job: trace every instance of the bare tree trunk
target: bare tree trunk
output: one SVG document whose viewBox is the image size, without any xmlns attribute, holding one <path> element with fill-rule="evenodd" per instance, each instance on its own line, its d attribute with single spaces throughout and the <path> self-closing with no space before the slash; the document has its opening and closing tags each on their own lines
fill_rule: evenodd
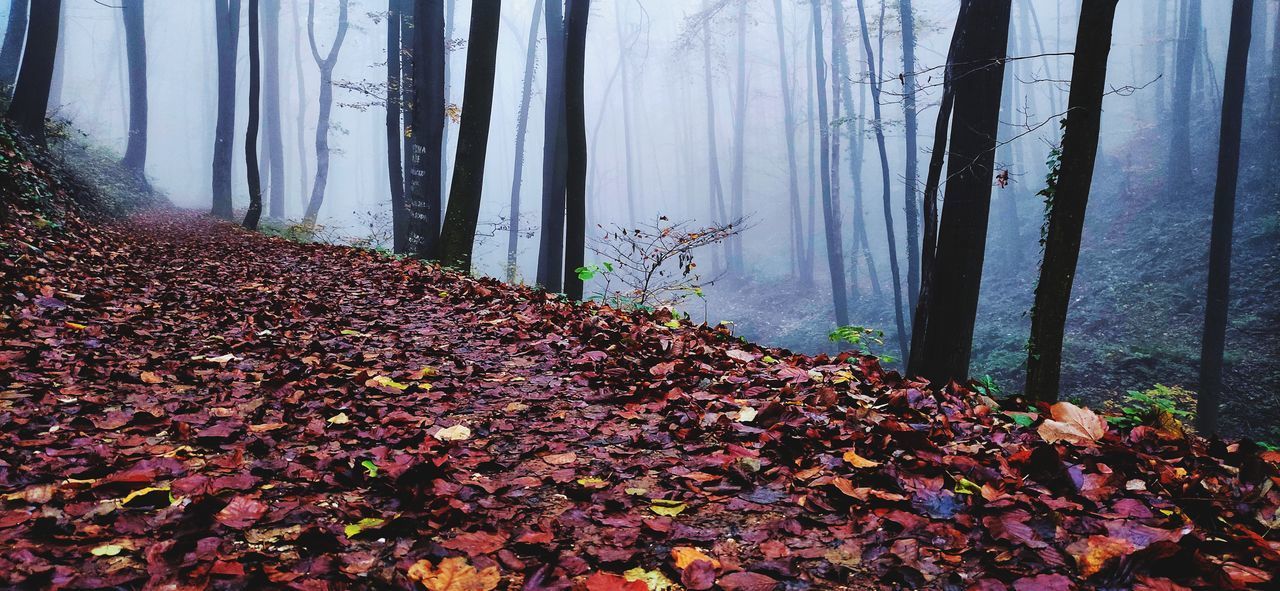
<svg viewBox="0 0 1280 591">
<path fill-rule="evenodd" d="M 467 273 L 471 271 L 473 246 L 483 190 L 484 172 L 492 113 L 501 7 L 501 0 L 479 0 L 473 4 L 471 11 L 462 119 L 450 199 L 440 242 L 441 263 Z"/>
<path fill-rule="evenodd" d="M 307 186 L 309 174 L 306 153 L 306 128 L 307 116 L 305 82 L 301 49 L 301 38 L 303 34 L 303 29 L 299 16 L 301 9 L 301 3 L 295 3 L 292 10 L 294 35 L 293 39 L 295 76 L 296 102 L 296 117 L 295 126 L 296 136 L 295 145 L 297 149 L 298 169 L 298 188 L 297 197 L 302 208 L 307 208 Z"/>
<path fill-rule="evenodd" d="M 721 178 L 718 154 L 718 145 L 716 129 L 716 111 L 714 93 L 713 73 L 711 63 L 710 38 L 709 24 L 703 23 L 703 60 L 706 103 L 709 182 L 709 193 L 711 197 L 711 210 L 713 221 L 717 225 L 725 223 L 729 220 Z M 732 257 L 730 241 L 726 241 L 724 247 L 725 263 Z"/>
<path fill-rule="evenodd" d="M 629 217 L 628 221 L 633 225 L 638 219 L 637 214 L 635 188 L 635 176 L 633 156 L 633 148 L 634 142 L 632 126 L 632 114 L 629 57 L 628 44 L 624 42 L 625 36 L 622 24 L 621 2 L 616 7 L 618 16 L 615 20 L 619 42 L 619 62 L 622 80 L 622 109 L 624 151 L 626 182 L 626 197 Z"/>
<path fill-rule="evenodd" d="M 735 93 L 735 104 L 733 158 L 730 195 L 730 219 L 738 220 L 744 216 L 745 185 L 745 160 L 747 87 L 746 68 L 746 41 L 747 3 L 741 2 L 737 18 L 737 70 Z M 744 274 L 744 257 L 741 237 L 728 240 L 730 256 L 728 263 L 728 274 L 740 277 Z"/>
<path fill-rule="evenodd" d="M 257 230 L 262 210 L 262 193 L 257 146 L 260 121 L 261 77 L 259 0 L 249 0 L 248 6 L 249 16 L 249 56 L 250 60 L 249 83 L 249 105 L 245 144 L 245 153 L 250 202 L 243 223 L 244 227 L 251 230 Z"/>
<path fill-rule="evenodd" d="M 30 0 L 13 0 L 10 5 L 5 35 L 3 44 L 0 48 L 0 92 L 7 98 L 16 84 L 27 30 L 30 4 Z"/>
<path fill-rule="evenodd" d="M 408 212 L 408 250 L 419 258 L 434 260 L 439 256 L 439 240 L 443 205 L 442 182 L 443 135 L 446 124 L 445 64 L 447 58 L 444 7 L 438 0 L 415 0 L 414 24 L 412 138 L 411 151 L 409 155 L 410 182 L 406 195 L 406 208 Z"/>
<path fill-rule="evenodd" d="M 546 4 L 547 53 L 548 57 L 543 166 L 542 224 L 540 240 L 537 281 L 547 291 L 560 293 L 563 287 L 565 222 L 565 196 L 568 161 L 567 152 L 568 135 L 565 96 L 566 37 L 562 0 L 549 0 Z"/>
<path fill-rule="evenodd" d="M 585 102 L 585 62 L 587 27 L 590 10 L 590 0 L 568 0 L 565 89 L 566 93 L 566 124 L 568 157 L 566 191 L 566 248 L 563 285 L 566 296 L 573 300 L 582 300 L 585 285 L 575 270 L 585 265 L 587 148 Z"/>
<path fill-rule="evenodd" d="M 234 138 L 236 75 L 241 1 L 237 0 L 217 0 L 215 4 L 218 48 L 218 107 L 212 168 L 212 215 L 229 220 L 233 217 L 232 164 Z"/>
<path fill-rule="evenodd" d="M 1178 43 L 1175 59 L 1175 75 L 1172 100 L 1172 127 L 1170 137 L 1170 147 L 1167 173 L 1170 177 L 1170 187 L 1189 182 L 1193 172 L 1191 150 L 1191 102 L 1195 65 L 1199 55 L 1201 23 L 1201 7 L 1200 0 L 1188 0 L 1185 25 Z"/>
<path fill-rule="evenodd" d="M 308 23 L 308 38 L 311 51 L 320 73 L 320 93 L 315 146 L 317 166 L 310 199 L 304 217 L 304 222 L 312 226 L 316 221 L 326 192 L 330 162 L 329 132 L 333 98 L 333 71 L 349 26 L 348 17 L 348 0 L 339 0 L 339 14 L 338 27 L 335 39 L 327 55 L 321 56 L 315 36 L 314 17 L 315 0 L 309 0 Z"/>
<path fill-rule="evenodd" d="M 905 146 L 904 196 L 907 239 L 907 256 L 908 262 L 907 281 L 908 310 L 914 312 L 918 302 L 920 267 L 920 216 L 917 200 L 918 166 L 918 123 L 916 102 L 915 61 L 915 47 L 914 18 L 911 0 L 899 0 L 899 13 L 902 29 L 903 73 L 902 77 L 904 97 L 903 101 Z"/>
<path fill-rule="evenodd" d="M 894 312 L 901 358 L 906 358 L 909 352 L 907 334 L 904 322 L 902 285 L 897 254 L 897 245 L 892 212 L 891 193 L 892 178 L 889 169 L 887 149 L 882 123 L 880 95 L 881 90 L 864 9 L 863 0 L 857 0 L 863 45 L 868 66 L 874 118 L 873 125 L 880 157 L 882 177 L 882 198 L 894 297 Z M 833 0 L 837 3 L 842 0 Z"/>
<path fill-rule="evenodd" d="M 1230 299 L 1230 280 L 1236 192 L 1239 169 L 1242 119 L 1249 47 L 1251 40 L 1252 0 L 1234 0 L 1233 4 L 1224 87 L 1224 95 L 1221 120 L 1217 179 L 1215 189 L 1204 326 L 1199 376 L 1200 390 L 1197 405 L 1197 428 L 1205 435 L 1216 435 L 1219 428 L 1218 420 L 1222 389 L 1223 360 Z"/>
<path fill-rule="evenodd" d="M 1108 60 L 1112 38 L 1112 27 L 1118 0 L 1084 0 L 1080 14 L 1066 120 L 1064 126 L 1060 166 L 1056 187 L 1049 187 L 1052 192 L 1047 232 L 1044 241 L 1044 256 L 1036 288 L 1028 350 L 1026 394 L 1035 400 L 1056 401 L 1058 397 L 1064 332 L 1070 296 L 1076 269 L 1097 151 Z"/>
<path fill-rule="evenodd" d="M 126 41 L 126 52 L 129 65 L 129 134 L 122 165 L 140 180 L 145 180 L 148 132 L 147 126 L 148 114 L 147 67 L 145 24 L 143 0 L 123 0 L 122 12 Z"/>
<path fill-rule="evenodd" d="M 950 381 L 967 379 L 986 242 L 992 183 L 992 172 L 1011 0 L 969 0 L 969 11 L 964 20 L 962 49 L 953 65 L 953 76 L 955 97 L 946 191 L 936 250 L 933 291 L 928 302 L 921 304 L 930 306 L 923 347 L 923 376 L 941 387 Z"/>
<path fill-rule="evenodd" d="M 1019 268 L 1023 260 L 1021 225 L 1017 211 L 1015 189 L 1010 186 L 1003 186 L 997 196 L 999 212 L 1001 219 L 997 244 L 1001 259 L 1008 268 Z M 1000 116 L 1000 132 L 997 138 L 997 152 L 996 165 L 1007 171 L 1017 169 L 1013 164 L 1014 155 L 1012 139 L 1017 133 L 1016 126 L 1011 124 L 1014 118 L 1015 82 L 1013 64 L 1007 64 L 1004 74 Z M 1015 48 L 1016 36 L 1020 31 L 1011 24 L 1010 29 L 1010 41 L 1006 52 Z"/>
<path fill-rule="evenodd" d="M 774 0 L 775 26 L 778 45 L 780 86 L 783 102 L 784 130 L 788 161 L 788 183 L 791 220 L 790 229 L 790 240 L 792 255 L 793 273 L 803 284 L 808 285 L 813 282 L 812 267 L 805 259 L 805 250 L 802 242 L 803 230 L 801 207 L 800 201 L 797 158 L 795 141 L 796 125 L 786 46 L 786 37 L 783 22 L 782 0 Z"/>
<path fill-rule="evenodd" d="M 817 174 L 818 168 L 816 149 L 818 141 L 816 126 L 814 59 L 814 29 L 809 25 L 806 36 L 805 64 L 807 95 L 806 104 L 807 140 L 808 155 L 806 165 L 808 176 L 807 231 L 804 235 L 805 258 L 809 264 L 808 274 L 812 277 L 815 257 L 816 233 L 816 212 L 819 207 L 817 202 L 818 188 Z"/>
<path fill-rule="evenodd" d="M 404 0 L 388 0 L 387 31 L 387 91 L 385 105 L 386 149 L 388 164 L 388 179 L 391 198 L 393 253 L 405 253 L 407 248 L 407 213 L 405 207 L 404 167 L 402 161 L 402 143 L 405 135 L 401 118 L 403 107 L 402 96 L 403 80 L 401 70 L 402 55 L 400 34 L 403 15 L 402 5 Z"/>
<path fill-rule="evenodd" d="M 820 163 L 819 178 L 821 182 L 826 243 L 836 324 L 843 327 L 849 324 L 847 304 L 845 267 L 839 218 L 834 215 L 831 185 L 833 167 L 830 158 L 831 148 L 830 125 L 827 100 L 826 64 L 820 2 L 814 2 L 812 6 L 814 39 L 815 69 L 817 90 L 818 120 L 820 143 Z"/>
<path fill-rule="evenodd" d="M 268 214 L 271 219 L 282 220 L 285 216 L 285 167 L 280 98 L 280 80 L 279 53 L 280 41 L 279 24 L 280 0 L 262 0 L 263 52 L 263 97 L 264 151 L 266 155 L 267 173 Z"/>
<path fill-rule="evenodd" d="M 524 173 L 526 136 L 528 129 L 532 95 L 532 90 L 537 60 L 537 41 L 544 0 L 535 0 L 528 39 L 520 107 L 517 121 L 515 159 L 510 204 L 510 227 L 507 251 L 507 280 L 513 284 L 516 280 L 519 237 L 521 230 L 520 212 L 521 208 L 521 187 Z"/>
</svg>

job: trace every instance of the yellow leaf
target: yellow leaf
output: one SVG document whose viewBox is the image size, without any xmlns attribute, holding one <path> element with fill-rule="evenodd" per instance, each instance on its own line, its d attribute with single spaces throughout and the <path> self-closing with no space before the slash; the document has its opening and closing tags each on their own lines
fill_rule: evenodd
<svg viewBox="0 0 1280 591">
<path fill-rule="evenodd" d="M 1127 540 L 1100 535 L 1092 535 L 1087 538 L 1079 540 L 1068 546 L 1067 551 L 1075 558 L 1079 571 L 1083 577 L 1088 578 L 1101 571 L 1111 560 L 1126 556 L 1134 552 L 1137 548 Z"/>
<path fill-rule="evenodd" d="M 418 581 L 429 591 L 491 591 L 498 586 L 501 579 L 496 566 L 491 566 L 479 571 L 469 564 L 466 558 L 459 557 L 452 557 L 443 559 L 437 568 L 427 560 L 420 560 L 410 567 L 408 575 L 411 580 Z"/>
<path fill-rule="evenodd" d="M 328 422 L 332 424 L 339 425 L 346 424 L 350 422 L 348 415 L 344 412 L 340 412 L 340 413 L 328 419 Z"/>
<path fill-rule="evenodd" d="M 466 440 L 471 437 L 471 432 L 469 428 L 464 425 L 454 425 L 454 426 L 442 429 L 436 432 L 433 436 L 440 441 L 457 441 Z"/>
<path fill-rule="evenodd" d="M 706 561 L 711 563 L 713 567 L 718 569 L 721 566 L 719 561 L 710 557 L 697 548 L 682 546 L 672 548 L 671 553 L 672 557 L 675 561 L 676 568 L 683 571 L 688 566 L 694 562 L 701 561 Z"/>
<path fill-rule="evenodd" d="M 96 547 L 91 550 L 91 554 L 95 556 L 115 556 L 119 554 L 124 550 L 123 546 L 115 544 L 107 544 Z"/>
<path fill-rule="evenodd" d="M 69 328 L 77 330 L 83 330 L 87 329 L 87 326 L 83 324 L 68 321 L 64 324 Z"/>
<path fill-rule="evenodd" d="M 651 503 L 650 510 L 656 514 L 666 516 L 674 516 L 678 515 L 688 508 L 684 502 L 662 499 L 651 499 Z"/>
<path fill-rule="evenodd" d="M 593 477 L 585 477 L 577 480 L 578 484 L 586 488 L 593 489 L 599 489 L 608 486 L 609 482 L 604 479 Z"/>
<path fill-rule="evenodd" d="M 162 487 L 149 487 L 137 490 L 130 493 L 119 502 L 123 506 L 128 506 L 130 503 L 156 493 L 162 492 L 167 494 L 168 500 L 168 504 L 172 505 L 174 499 L 168 486 Z"/>
<path fill-rule="evenodd" d="M 623 572 L 623 577 L 629 581 L 640 581 L 646 584 L 650 591 L 667 591 L 674 588 L 674 583 L 659 571 L 650 571 L 646 570 L 641 567 L 636 567 Z"/>
<path fill-rule="evenodd" d="M 759 411 L 749 406 L 744 406 L 737 412 L 737 422 L 750 423 L 757 417 Z"/>
<path fill-rule="evenodd" d="M 856 468 L 869 468 L 879 466 L 880 462 L 869 460 L 860 456 L 854 451 L 850 450 L 843 454 L 843 459 L 852 466 Z"/>
<path fill-rule="evenodd" d="M 369 380 L 374 384 L 403 391 L 410 387 L 406 384 L 400 383 L 387 376 L 378 376 Z"/>
<path fill-rule="evenodd" d="M 624 491 L 627 495 L 636 496 L 642 496 L 648 493 L 647 489 L 638 487 L 627 487 Z"/>
<path fill-rule="evenodd" d="M 383 519 L 379 518 L 364 518 L 354 524 L 349 524 L 344 527 L 344 533 L 346 537 L 351 538 L 366 530 L 379 528 L 387 522 Z"/>
<path fill-rule="evenodd" d="M 350 329 L 345 329 L 339 332 L 345 336 L 353 336 L 366 337 L 370 335 L 358 331 Z"/>
</svg>

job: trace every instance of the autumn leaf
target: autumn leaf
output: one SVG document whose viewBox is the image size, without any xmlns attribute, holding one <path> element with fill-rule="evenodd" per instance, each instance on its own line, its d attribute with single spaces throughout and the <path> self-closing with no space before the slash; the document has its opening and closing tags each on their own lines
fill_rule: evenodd
<svg viewBox="0 0 1280 591">
<path fill-rule="evenodd" d="M 774 579 L 764 574 L 743 571 L 729 574 L 720 578 L 719 585 L 726 591 L 773 591 L 779 583 Z"/>
<path fill-rule="evenodd" d="M 847 463 L 856 468 L 870 468 L 879 466 L 880 462 L 869 460 L 860 456 L 854 451 L 850 450 L 843 454 L 843 458 Z"/>
<path fill-rule="evenodd" d="M 675 562 L 675 565 L 678 570 L 682 570 L 694 562 L 699 561 L 706 561 L 712 564 L 716 568 L 720 568 L 720 562 L 712 558 L 696 548 L 685 546 L 676 546 L 671 551 L 671 555 Z"/>
<path fill-rule="evenodd" d="M 494 534 L 483 532 L 470 532 L 460 534 L 449 540 L 440 544 L 444 547 L 453 550 L 464 552 L 471 556 L 493 553 L 503 548 L 509 538 L 506 534 Z"/>
<path fill-rule="evenodd" d="M 349 423 L 350 419 L 348 415 L 344 412 L 341 412 L 336 415 L 326 420 L 331 424 L 340 425 Z"/>
<path fill-rule="evenodd" d="M 1081 408 L 1064 401 L 1054 404 L 1051 408 L 1052 419 L 1046 419 L 1039 428 L 1038 432 L 1043 439 L 1050 443 L 1061 441 L 1079 445 L 1091 445 L 1103 438 L 1107 429 L 1105 421 L 1099 416 L 1085 408 Z"/>
<path fill-rule="evenodd" d="M 622 576 L 603 572 L 596 572 L 589 576 L 584 582 L 586 591 L 649 591 L 649 587 L 642 580 L 631 580 L 627 579 Z"/>
<path fill-rule="evenodd" d="M 471 430 L 467 427 L 463 425 L 456 425 L 438 430 L 433 436 L 437 439 L 446 442 L 468 440 L 471 436 Z"/>
<path fill-rule="evenodd" d="M 150 384 L 158 384 L 163 382 L 163 378 L 153 372 L 148 371 L 144 371 L 140 373 L 140 378 L 143 383 Z"/>
<path fill-rule="evenodd" d="M 623 577 L 630 581 L 642 582 L 651 591 L 665 591 L 674 589 L 675 584 L 661 572 L 654 570 L 647 570 L 641 567 L 635 567 L 624 572 Z"/>
<path fill-rule="evenodd" d="M 349 524 L 344 527 L 344 535 L 348 538 L 352 538 L 367 530 L 379 528 L 386 524 L 386 520 L 381 518 L 364 518 L 353 524 Z"/>
<path fill-rule="evenodd" d="M 651 499 L 650 510 L 658 515 L 669 516 L 674 516 L 678 515 L 687 509 L 687 504 L 683 502 L 663 499 Z"/>
<path fill-rule="evenodd" d="M 496 588 L 501 580 L 496 566 L 490 566 L 478 571 L 463 557 L 450 557 L 442 560 L 437 568 L 427 560 L 420 560 L 411 566 L 408 571 L 409 578 L 420 583 L 429 591 L 490 591 Z"/>
<path fill-rule="evenodd" d="M 264 504 L 251 498 L 243 496 L 236 496 L 220 511 L 215 516 L 216 520 L 226 526 L 235 529 L 244 529 L 252 525 L 266 513 L 269 508 Z"/>
<path fill-rule="evenodd" d="M 1090 577 L 1099 572 L 1112 560 L 1131 554 L 1136 550 L 1134 544 L 1126 540 L 1100 535 L 1092 535 L 1086 538 L 1078 540 L 1067 547 L 1067 552 L 1075 558 L 1077 567 L 1083 577 Z"/>
</svg>

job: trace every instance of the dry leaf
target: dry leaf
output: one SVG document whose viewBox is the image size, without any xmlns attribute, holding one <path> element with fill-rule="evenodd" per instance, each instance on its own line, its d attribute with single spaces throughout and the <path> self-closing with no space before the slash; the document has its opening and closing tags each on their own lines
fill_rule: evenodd
<svg viewBox="0 0 1280 591">
<path fill-rule="evenodd" d="M 1044 440 L 1050 443 L 1062 441 L 1079 445 L 1090 445 L 1101 439 L 1105 434 L 1107 429 L 1105 421 L 1100 417 L 1088 409 L 1078 407 L 1066 401 L 1054 404 L 1051 408 L 1052 419 L 1046 419 L 1039 428 L 1038 432 Z"/>
<path fill-rule="evenodd" d="M 430 591 L 490 591 L 496 588 L 500 580 L 497 567 L 491 566 L 479 571 L 469 564 L 466 558 L 458 557 L 449 557 L 441 561 L 438 568 L 433 566 L 428 560 L 420 560 L 410 567 L 408 575 L 411 580 L 418 581 Z"/>
</svg>

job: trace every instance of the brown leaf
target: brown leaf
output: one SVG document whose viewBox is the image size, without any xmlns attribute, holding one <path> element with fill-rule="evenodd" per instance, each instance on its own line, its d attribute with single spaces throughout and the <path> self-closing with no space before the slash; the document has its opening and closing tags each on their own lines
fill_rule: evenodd
<svg viewBox="0 0 1280 591">
<path fill-rule="evenodd" d="M 1066 401 L 1054 404 L 1051 408 L 1052 419 L 1046 419 L 1038 429 L 1038 433 L 1049 443 L 1061 441 L 1079 445 L 1092 445 L 1104 436 L 1107 429 L 1105 421 L 1100 417 L 1088 409 L 1078 407 Z"/>
<path fill-rule="evenodd" d="M 478 571 L 463 557 L 450 557 L 442 560 L 437 569 L 427 560 L 420 560 L 411 566 L 408 573 L 410 579 L 421 583 L 429 591 L 490 591 L 496 588 L 501 579 L 496 566 L 491 566 Z"/>
<path fill-rule="evenodd" d="M 1101 535 L 1092 535 L 1087 538 L 1078 540 L 1067 547 L 1067 551 L 1075 558 L 1077 567 L 1083 577 L 1090 577 L 1102 570 L 1111 560 L 1125 556 L 1135 551 L 1136 547 L 1130 541 Z"/>
<path fill-rule="evenodd" d="M 649 591 L 648 587 L 643 581 L 637 580 L 628 580 L 622 576 L 608 573 L 597 572 L 589 576 L 585 581 L 585 587 L 587 591 Z"/>
<path fill-rule="evenodd" d="M 267 505 L 245 496 L 236 496 L 220 511 L 215 515 L 215 519 L 220 523 L 234 529 L 245 529 L 252 525 L 266 513 L 268 509 Z"/>
<path fill-rule="evenodd" d="M 726 591 L 773 591 L 777 586 L 777 581 L 769 576 L 763 574 L 751 572 L 736 572 L 721 577 L 719 584 Z"/>
<path fill-rule="evenodd" d="M 508 539 L 506 534 L 492 534 L 484 532 L 471 532 L 461 534 L 440 544 L 446 548 L 463 552 L 473 556 L 492 553 L 504 547 Z"/>
</svg>

